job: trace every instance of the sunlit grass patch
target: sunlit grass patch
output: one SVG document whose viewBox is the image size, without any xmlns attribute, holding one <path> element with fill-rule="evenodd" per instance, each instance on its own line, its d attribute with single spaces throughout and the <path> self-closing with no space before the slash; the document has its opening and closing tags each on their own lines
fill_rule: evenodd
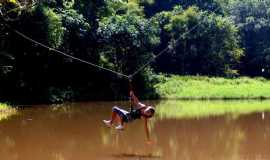
<svg viewBox="0 0 270 160">
<path fill-rule="evenodd" d="M 233 116 L 258 112 L 265 112 L 270 111 L 270 100 L 264 101 L 253 101 L 255 100 L 244 101 L 192 101 L 167 100 L 169 101 L 161 101 L 161 103 L 156 106 L 156 109 L 158 117 L 162 119 L 163 118 L 174 118 L 178 119 L 179 118 L 199 118 L 225 115 L 229 114 Z"/>
<path fill-rule="evenodd" d="M 7 119 L 11 116 L 16 114 L 17 112 L 18 111 L 14 108 L 13 108 L 10 106 L 6 104 L 0 103 L 0 121 Z"/>
<path fill-rule="evenodd" d="M 163 78 L 163 81 L 156 85 L 155 87 L 157 91 L 161 98 L 176 99 L 261 99 L 270 98 L 270 81 L 263 78 L 250 78 L 246 77 L 234 78 L 211 77 L 199 76 L 179 76 L 172 75 L 172 76 Z"/>
</svg>

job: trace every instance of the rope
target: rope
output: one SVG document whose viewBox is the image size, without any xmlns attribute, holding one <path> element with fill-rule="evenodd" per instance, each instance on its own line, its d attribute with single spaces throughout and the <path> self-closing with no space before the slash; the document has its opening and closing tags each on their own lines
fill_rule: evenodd
<svg viewBox="0 0 270 160">
<path fill-rule="evenodd" d="M 152 58 L 146 63 L 138 69 L 132 74 L 131 73 L 131 77 L 133 77 L 137 74 L 147 66 L 151 63 L 157 58 L 163 54 L 168 50 L 169 50 L 170 46 L 169 44 L 168 46 Z M 194 30 L 198 25 L 195 26 L 191 28 L 193 29 L 191 29 L 179 37 L 175 42 L 175 44 L 177 44 L 179 40 L 187 34 Z"/>
</svg>

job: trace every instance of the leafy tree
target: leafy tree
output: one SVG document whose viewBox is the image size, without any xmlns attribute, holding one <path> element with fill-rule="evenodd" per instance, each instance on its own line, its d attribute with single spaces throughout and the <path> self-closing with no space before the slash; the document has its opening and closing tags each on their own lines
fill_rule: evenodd
<svg viewBox="0 0 270 160">
<path fill-rule="evenodd" d="M 114 70 L 126 74 L 131 74 L 137 70 L 141 66 L 147 62 L 152 56 L 152 51 L 155 46 L 159 43 L 159 39 L 158 35 L 159 33 L 159 29 L 157 23 L 150 21 L 139 15 L 135 12 L 127 12 L 126 14 L 114 15 L 115 16 L 104 17 L 100 22 L 99 26 L 98 33 L 101 39 L 102 46 L 100 52 L 101 60 L 101 64 Z M 144 85 L 150 85 L 145 81 L 147 81 L 144 73 L 140 73 L 140 75 L 136 77 L 140 82 L 136 82 L 142 86 L 136 88 L 148 88 Z"/>
<path fill-rule="evenodd" d="M 159 43 L 159 38 L 157 37 L 158 29 L 156 24 L 149 21 L 139 16 L 126 14 L 128 15 L 116 16 L 106 18 L 101 21 L 99 30 L 97 31 L 102 38 L 104 44 L 104 48 L 102 52 L 102 57 L 106 59 L 113 65 L 114 63 L 114 69 L 121 72 L 126 73 L 130 73 L 134 72 L 137 68 L 146 62 L 151 56 L 151 50 L 155 45 Z"/>
<path fill-rule="evenodd" d="M 230 1 L 229 6 L 230 6 L 228 11 L 231 16 L 239 28 L 241 35 L 242 41 L 242 45 L 246 53 L 242 60 L 242 65 L 241 70 L 243 74 L 254 76 L 270 76 L 269 56 L 270 40 L 269 41 L 270 31 L 270 1 L 264 1 L 250 0 L 244 1 L 238 0 L 236 1 Z"/>
<path fill-rule="evenodd" d="M 242 51 L 238 44 L 239 42 L 238 30 L 230 19 L 211 13 L 201 11 L 195 7 L 191 7 L 178 14 L 173 14 L 163 13 L 163 15 L 169 15 L 169 23 L 164 26 L 164 28 L 168 33 L 170 38 L 169 42 L 170 44 L 170 48 L 169 52 L 163 55 L 158 62 L 157 65 L 163 68 L 157 67 L 159 71 L 181 74 L 193 74 L 216 75 L 224 75 L 231 70 L 235 68 L 239 61 L 239 59 L 242 55 Z"/>
<path fill-rule="evenodd" d="M 58 48 L 63 42 L 64 29 L 62 25 L 62 18 L 56 13 L 51 9 L 44 7 L 44 12 L 43 10 L 45 17 L 46 15 L 46 20 L 45 22 L 47 23 L 48 29 L 47 33 L 49 45 L 53 47 L 54 48 Z"/>
<path fill-rule="evenodd" d="M 196 6 L 203 10 L 216 11 L 214 12 L 223 14 L 223 10 L 219 1 L 217 0 L 150 0 L 152 1 L 146 0 L 142 0 L 141 3 L 141 5 L 143 5 L 145 10 L 145 14 L 149 17 L 153 16 L 154 15 L 159 12 L 165 11 L 169 11 L 173 9 L 174 7 L 179 5 L 186 9 L 191 6 Z"/>
<path fill-rule="evenodd" d="M 1 100 L 31 101 L 39 102 L 71 100 L 108 99 L 118 99 L 127 95 L 127 81 L 110 73 L 101 71 L 68 58 L 63 57 L 38 45 L 31 43 L 13 32 L 5 23 L 37 41 L 74 56 L 126 74 L 131 74 L 169 45 L 169 50 L 161 56 L 157 58 L 155 63 L 145 69 L 137 75 L 134 80 L 140 94 L 146 96 L 145 92 L 152 92 L 154 82 L 153 69 L 157 72 L 181 74 L 226 75 L 237 75 L 239 68 L 242 74 L 254 76 L 262 75 L 269 76 L 270 68 L 269 14 L 270 2 L 266 1 L 248 0 L 130 0 L 60 0 L 40 1 L 33 7 L 28 7 L 32 3 L 18 0 L 5 0 L 0 2 L 0 37 L 0 96 Z"/>
</svg>

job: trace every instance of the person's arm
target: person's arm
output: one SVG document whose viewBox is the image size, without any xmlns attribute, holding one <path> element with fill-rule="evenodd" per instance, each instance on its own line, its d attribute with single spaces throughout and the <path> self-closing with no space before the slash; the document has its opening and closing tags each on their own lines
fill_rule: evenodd
<svg viewBox="0 0 270 160">
<path fill-rule="evenodd" d="M 144 107 L 146 106 L 142 103 L 140 103 L 138 99 L 135 95 L 133 91 L 130 91 L 130 94 L 132 102 L 136 107 L 141 108 L 139 107 Z"/>
<path fill-rule="evenodd" d="M 149 130 L 148 126 L 148 122 L 147 118 L 144 118 L 144 126 L 146 134 L 147 141 L 148 143 L 151 142 Z"/>
</svg>

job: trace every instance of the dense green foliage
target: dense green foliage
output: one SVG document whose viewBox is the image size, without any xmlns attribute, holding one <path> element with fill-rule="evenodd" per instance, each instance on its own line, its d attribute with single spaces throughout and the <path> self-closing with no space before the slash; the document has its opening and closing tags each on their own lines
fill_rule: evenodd
<svg viewBox="0 0 270 160">
<path fill-rule="evenodd" d="M 246 77 L 232 78 L 223 78 L 219 77 L 217 78 L 213 77 L 199 76 L 172 76 L 170 77 L 160 76 L 160 83 L 156 84 L 155 86 L 161 98 L 184 99 L 260 99 L 258 98 L 264 99 L 270 97 L 270 81 L 263 78 L 250 78 Z"/>
<path fill-rule="evenodd" d="M 269 40 L 270 32 L 270 1 L 246 0 L 248 1 L 233 1 L 229 4 L 230 8 L 229 13 L 232 17 L 240 31 L 240 34 L 242 38 L 242 46 L 245 50 L 245 55 L 242 59 L 241 73 L 253 76 L 261 76 L 261 75 L 269 77 L 270 73 L 269 62 L 270 64 L 270 38 Z"/>
<path fill-rule="evenodd" d="M 2 111 L 3 110 L 7 110 L 5 109 L 12 108 L 6 104 L 2 103 L 0 103 L 0 110 Z"/>
<path fill-rule="evenodd" d="M 2 103 L 0 103 L 0 122 L 7 119 L 11 116 L 16 114 L 17 112 L 18 111 L 14 108 L 13 108 L 9 105 Z"/>
<path fill-rule="evenodd" d="M 0 2 L 0 12 L 1 16 L 0 23 L 0 100 L 20 102 L 60 102 L 64 100 L 117 99 L 126 99 L 128 91 L 127 81 L 122 77 L 90 67 L 69 58 L 65 58 L 52 51 L 28 41 L 14 32 L 11 27 L 40 42 L 74 56 L 127 75 L 131 74 L 169 45 L 169 50 L 156 59 L 157 60 L 134 77 L 134 87 L 139 95 L 145 98 L 156 97 L 153 86 L 156 82 L 155 73 L 171 73 L 183 75 L 201 75 L 234 77 L 239 75 L 254 76 L 269 76 L 270 49 L 269 48 L 270 42 L 268 38 L 270 33 L 269 12 L 269 2 L 252 0 L 151 0 L 59 0 L 41 1 L 32 6 L 31 1 L 27 2 L 18 0 L 5 0 Z"/>
<path fill-rule="evenodd" d="M 171 45 L 171 49 L 159 59 L 156 66 L 159 71 L 180 74 L 188 74 L 219 75 L 224 75 L 232 70 L 242 56 L 242 49 L 238 46 L 239 40 L 238 31 L 235 25 L 230 19 L 211 13 L 205 11 L 201 11 L 195 7 L 191 7 L 183 11 L 177 7 L 177 14 L 168 13 L 168 12 L 157 14 L 157 20 L 160 21 L 167 19 L 168 23 L 164 25 L 164 31 L 169 39 L 169 44 Z M 192 30 L 193 29 L 196 25 L 196 29 Z M 187 33 L 190 29 L 192 31 Z"/>
</svg>

